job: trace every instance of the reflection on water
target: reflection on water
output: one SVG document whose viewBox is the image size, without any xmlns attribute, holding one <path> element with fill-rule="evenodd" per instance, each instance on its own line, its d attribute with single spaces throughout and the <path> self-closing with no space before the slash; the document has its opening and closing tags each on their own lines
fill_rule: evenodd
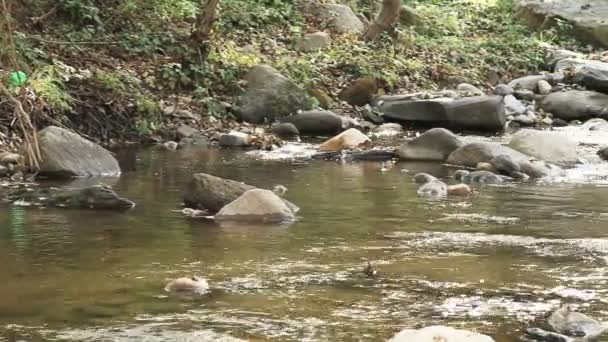
<svg viewBox="0 0 608 342">
<path fill-rule="evenodd" d="M 472 329 L 492 335 L 499 342 L 516 342 L 522 327 L 566 301 L 599 319 L 608 319 L 608 272 L 607 189 L 583 182 L 482 187 L 473 198 L 430 202 L 417 198 L 411 176 L 420 171 L 446 177 L 448 169 L 433 163 L 399 163 L 384 173 L 379 163 L 300 162 L 256 160 L 250 154 L 213 150 L 191 149 L 172 153 L 157 151 L 126 151 L 121 161 L 127 173 L 114 185 L 119 193 L 139 204 L 133 211 L 123 213 L 38 209 L 7 206 L 0 208 L 0 341 L 26 340 L 139 341 L 233 341 L 241 339 L 256 341 L 381 341 L 402 328 L 442 323 Z M 173 211 L 181 206 L 181 194 L 193 172 L 206 172 L 268 188 L 280 183 L 289 189 L 285 197 L 300 207 L 299 220 L 290 226 L 216 225 L 207 221 L 188 220 Z M 195 274 L 206 276 L 213 292 L 202 298 L 173 298 L 162 291 L 168 279 Z M 365 260 L 371 260 L 381 274 L 379 280 L 367 279 L 361 272 Z"/>
</svg>

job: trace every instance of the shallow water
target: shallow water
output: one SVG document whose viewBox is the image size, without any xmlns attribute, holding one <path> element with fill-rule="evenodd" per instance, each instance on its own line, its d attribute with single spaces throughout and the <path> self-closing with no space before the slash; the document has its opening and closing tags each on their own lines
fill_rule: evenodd
<svg viewBox="0 0 608 342">
<path fill-rule="evenodd" d="M 194 149 L 172 153 L 153 150 L 121 152 L 120 157 L 125 174 L 115 185 L 117 192 L 139 204 L 133 211 L 122 213 L 41 209 L 0 206 L 0 341 L 232 341 L 237 338 L 254 341 L 383 341 L 402 328 L 441 324 L 476 330 L 493 336 L 498 342 L 516 342 L 523 328 L 560 305 L 567 302 L 598 319 L 608 320 L 608 189 L 596 178 L 605 170 L 601 164 L 591 164 L 569 172 L 570 177 L 554 181 L 502 186 L 483 186 L 472 198 L 429 201 L 417 198 L 412 175 L 423 170 L 437 176 L 448 175 L 445 166 L 426 163 L 399 163 L 382 173 L 380 163 L 345 163 L 321 161 L 262 160 L 249 153 Z M 179 213 L 183 189 L 194 172 L 205 172 L 268 188 L 280 183 L 289 189 L 285 197 L 302 208 L 297 222 L 288 226 L 219 226 L 209 222 L 185 219 Z M 162 289 L 170 279 L 195 274 L 206 276 L 213 292 L 202 298 L 169 297 Z M 369 259 L 381 274 L 378 280 L 369 280 L 360 272 Z"/>
</svg>

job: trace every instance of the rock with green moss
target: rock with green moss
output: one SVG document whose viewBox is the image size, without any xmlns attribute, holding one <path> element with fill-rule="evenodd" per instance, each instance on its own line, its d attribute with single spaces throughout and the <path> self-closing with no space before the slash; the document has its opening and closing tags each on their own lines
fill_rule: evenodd
<svg viewBox="0 0 608 342">
<path fill-rule="evenodd" d="M 273 68 L 267 65 L 262 64 L 253 67 L 249 72 L 245 79 L 247 86 L 245 94 L 239 98 L 239 104 L 238 113 L 242 120 L 253 123 L 262 123 L 266 121 L 270 122 L 301 110 L 306 110 L 312 108 L 312 103 L 305 91 L 292 81 L 281 74 Z"/>
</svg>

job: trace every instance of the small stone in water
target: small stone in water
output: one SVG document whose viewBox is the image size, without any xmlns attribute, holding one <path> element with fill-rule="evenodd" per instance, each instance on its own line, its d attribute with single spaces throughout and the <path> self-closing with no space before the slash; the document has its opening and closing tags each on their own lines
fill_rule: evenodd
<svg viewBox="0 0 608 342">
<path fill-rule="evenodd" d="M 177 142 L 173 141 L 170 141 L 163 143 L 163 145 L 162 145 L 166 150 L 173 151 L 177 150 L 178 146 L 179 146 Z"/>
</svg>

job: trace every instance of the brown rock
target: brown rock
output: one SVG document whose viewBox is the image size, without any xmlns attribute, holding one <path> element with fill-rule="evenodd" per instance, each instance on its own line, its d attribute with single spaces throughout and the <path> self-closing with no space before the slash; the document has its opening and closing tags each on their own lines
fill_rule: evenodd
<svg viewBox="0 0 608 342">
<path fill-rule="evenodd" d="M 458 184 L 456 185 L 452 185 L 448 186 L 448 195 L 459 196 L 465 196 L 469 195 L 472 191 L 470 187 L 468 185 L 464 184 Z"/>
<path fill-rule="evenodd" d="M 351 128 L 332 138 L 323 143 L 319 148 L 320 151 L 329 152 L 336 151 L 340 151 L 346 149 L 350 149 L 360 147 L 372 143 L 369 137 L 363 133 L 356 129 Z"/>
</svg>

